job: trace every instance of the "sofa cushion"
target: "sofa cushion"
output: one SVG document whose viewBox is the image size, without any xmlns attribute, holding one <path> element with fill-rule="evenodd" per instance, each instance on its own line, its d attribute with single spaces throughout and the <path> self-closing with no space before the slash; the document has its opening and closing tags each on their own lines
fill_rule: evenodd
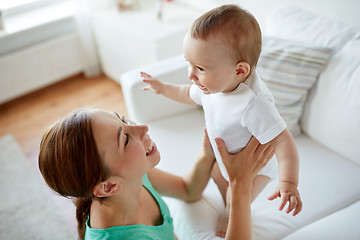
<svg viewBox="0 0 360 240">
<path fill-rule="evenodd" d="M 341 239 L 354 240 L 359 239 L 360 233 L 359 222 L 360 224 L 360 214 L 353 214 L 356 213 L 360 213 L 360 201 L 357 202 L 343 209 L 321 219 L 299 230 L 283 239 L 284 240 L 296 240 L 313 239 L 314 235 L 318 239 Z"/>
<path fill-rule="evenodd" d="M 309 12 L 294 6 L 287 6 L 274 11 L 269 18 L 267 22 L 266 34 L 272 36 L 285 39 L 311 43 L 332 48 L 336 51 L 341 49 L 345 45 L 352 40 L 360 38 L 360 33 L 358 29 L 347 24 L 331 20 L 326 18 Z"/>
<path fill-rule="evenodd" d="M 302 116 L 303 108 L 309 90 L 316 81 L 320 72 L 322 71 L 331 55 L 331 49 L 312 45 L 269 37 L 265 37 L 263 43 L 263 47 L 257 68 L 258 73 L 265 82 L 271 91 L 275 99 L 275 104 L 279 112 L 287 124 L 288 128 L 293 136 L 299 135 L 301 132 L 299 124 L 300 117 Z"/>
<path fill-rule="evenodd" d="M 359 181 L 360 166 L 333 152 L 305 135 L 302 135 L 295 138 L 298 149 L 300 161 L 299 186 L 299 190 L 303 203 L 303 209 L 297 216 L 287 215 L 284 211 L 280 212 L 278 208 L 280 204 L 280 198 L 273 201 L 268 201 L 267 198 L 275 189 L 277 182 L 273 181 L 262 191 L 252 204 L 253 230 L 254 239 L 281 239 L 294 231 L 319 220 L 355 202 L 360 200 L 360 185 L 355 183 Z M 348 239 L 346 233 L 344 233 L 344 239 Z"/>
</svg>

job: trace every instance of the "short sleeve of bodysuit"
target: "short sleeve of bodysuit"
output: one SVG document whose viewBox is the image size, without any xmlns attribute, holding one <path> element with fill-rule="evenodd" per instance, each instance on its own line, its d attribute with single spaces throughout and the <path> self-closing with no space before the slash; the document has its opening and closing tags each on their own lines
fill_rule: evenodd
<svg viewBox="0 0 360 240">
<path fill-rule="evenodd" d="M 280 115 L 275 106 L 271 100 L 267 95 L 261 94 L 257 94 L 252 100 L 246 108 L 241 119 L 241 124 L 245 127 L 259 140 L 261 144 L 267 143 L 280 134 L 286 128 L 286 124 Z"/>
</svg>

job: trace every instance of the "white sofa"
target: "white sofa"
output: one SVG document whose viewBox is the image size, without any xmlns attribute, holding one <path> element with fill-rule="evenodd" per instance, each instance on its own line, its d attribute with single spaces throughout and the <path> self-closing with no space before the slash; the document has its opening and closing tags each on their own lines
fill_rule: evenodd
<svg viewBox="0 0 360 240">
<path fill-rule="evenodd" d="M 300 125 L 302 133 L 295 137 L 300 157 L 300 178 L 299 189 L 304 203 L 302 212 L 296 217 L 278 211 L 279 201 L 268 201 L 267 198 L 277 185 L 277 180 L 272 181 L 252 204 L 253 239 L 348 239 L 360 239 L 360 150 L 360 77 L 360 30 L 342 23 L 332 21 L 297 8 L 288 7 L 278 10 L 269 20 L 266 35 L 272 35 L 283 39 L 294 40 L 331 48 L 332 54 L 325 67 L 320 73 L 316 82 L 310 90 L 301 115 Z M 147 123 L 150 128 L 150 134 L 156 143 L 162 157 L 158 167 L 177 174 L 186 173 L 193 165 L 201 146 L 204 123 L 202 109 L 196 106 L 183 105 L 155 94 L 141 90 L 144 86 L 139 75 L 140 70 L 148 72 L 162 80 L 180 83 L 189 83 L 186 71 L 187 65 L 181 55 L 161 62 L 131 70 L 121 76 L 121 83 L 129 117 L 139 123 Z M 214 236 L 217 217 L 224 207 L 219 193 L 214 183 L 210 181 L 206 189 L 202 200 L 191 204 L 166 198 L 174 219 L 175 231 L 179 239 L 218 239 Z"/>
</svg>

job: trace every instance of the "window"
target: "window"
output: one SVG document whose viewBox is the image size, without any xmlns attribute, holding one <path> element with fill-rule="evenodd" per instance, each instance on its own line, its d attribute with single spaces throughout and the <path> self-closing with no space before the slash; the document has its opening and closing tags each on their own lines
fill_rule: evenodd
<svg viewBox="0 0 360 240">
<path fill-rule="evenodd" d="M 73 1 L 69 0 L 0 0 L 0 7 L 3 29 L 1 34 L 0 32 L 0 55 L 2 55 L 16 50 L 60 35 L 75 30 L 75 23 L 74 19 L 75 9 Z"/>
<path fill-rule="evenodd" d="M 9 9 L 23 5 L 26 5 L 32 2 L 36 1 L 38 0 L 1 0 L 0 3 L 0 9 Z"/>
<path fill-rule="evenodd" d="M 39 25 L 59 19 L 70 16 L 74 15 L 74 7 L 72 1 L 66 0 L 0 0 L 2 4 L 0 6 L 4 28 L 6 33 L 13 33 Z"/>
</svg>

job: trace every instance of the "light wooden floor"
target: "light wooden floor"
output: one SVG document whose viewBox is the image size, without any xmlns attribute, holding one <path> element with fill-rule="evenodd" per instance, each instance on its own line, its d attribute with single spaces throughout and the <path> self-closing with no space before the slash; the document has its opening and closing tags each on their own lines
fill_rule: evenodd
<svg viewBox="0 0 360 240">
<path fill-rule="evenodd" d="M 115 111 L 122 115 L 126 115 L 126 110 L 120 85 L 114 81 L 104 76 L 96 78 L 84 78 L 81 74 L 65 80 L 7 103 L 0 105 L 0 136 L 7 134 L 12 134 L 20 145 L 31 163 L 37 167 L 37 159 L 39 151 L 39 145 L 44 129 L 57 119 L 77 108 L 86 106 L 90 106 Z"/>
</svg>

